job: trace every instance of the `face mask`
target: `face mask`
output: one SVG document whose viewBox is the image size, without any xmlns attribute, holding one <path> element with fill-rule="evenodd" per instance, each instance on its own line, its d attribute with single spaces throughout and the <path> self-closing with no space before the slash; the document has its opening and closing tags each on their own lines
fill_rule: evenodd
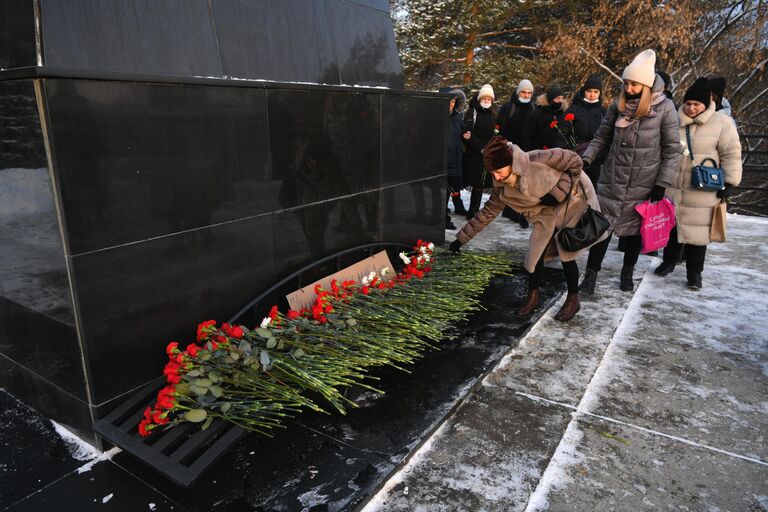
<svg viewBox="0 0 768 512">
<path fill-rule="evenodd" d="M 530 102 L 531 101 L 530 98 L 518 98 L 518 101 L 521 103 L 525 104 Z"/>
<path fill-rule="evenodd" d="M 480 101 L 480 103 L 481 107 L 487 109 L 491 107 L 492 101 L 487 99 L 484 99 Z"/>
<path fill-rule="evenodd" d="M 600 101 L 599 98 L 594 100 L 589 100 L 585 98 L 583 98 L 583 102 L 584 101 L 587 103 L 593 104 L 596 103 Z"/>
</svg>

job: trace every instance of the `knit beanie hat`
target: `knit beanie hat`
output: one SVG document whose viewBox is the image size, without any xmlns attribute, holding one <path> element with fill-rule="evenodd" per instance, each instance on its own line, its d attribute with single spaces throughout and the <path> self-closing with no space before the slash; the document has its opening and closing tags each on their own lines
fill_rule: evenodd
<svg viewBox="0 0 768 512">
<path fill-rule="evenodd" d="M 726 81 L 724 77 L 713 77 L 708 80 L 711 91 L 713 93 L 720 99 L 722 99 L 724 95 L 726 85 Z"/>
<path fill-rule="evenodd" d="M 488 171 L 494 171 L 513 164 L 513 156 L 512 149 L 507 139 L 501 136 L 494 136 L 489 141 L 484 148 L 482 153 L 484 166 Z"/>
<path fill-rule="evenodd" d="M 583 89 L 585 91 L 589 89 L 596 89 L 602 91 L 602 81 L 598 75 L 590 75 L 584 84 Z"/>
<path fill-rule="evenodd" d="M 563 91 L 558 85 L 553 85 L 546 89 L 546 95 L 547 101 L 551 104 L 556 97 L 565 95 Z"/>
<path fill-rule="evenodd" d="M 494 92 L 492 86 L 489 84 L 484 84 L 480 89 L 477 96 L 478 100 L 478 101 L 484 97 L 489 97 L 493 100 L 495 99 Z"/>
<path fill-rule="evenodd" d="M 516 91 L 516 95 L 518 95 L 523 91 L 529 91 L 532 93 L 534 92 L 534 88 L 533 85 L 530 80 L 526 79 L 522 79 L 524 80 L 521 80 L 518 86 Z"/>
<path fill-rule="evenodd" d="M 647 86 L 652 88 L 655 78 L 655 67 L 656 55 L 653 50 L 647 49 L 637 55 L 634 59 L 624 70 L 622 76 L 622 80 L 630 80 Z"/>
<path fill-rule="evenodd" d="M 686 91 L 683 101 L 685 102 L 691 100 L 697 101 L 702 103 L 706 106 L 709 106 L 711 99 L 711 90 L 709 82 L 706 78 L 702 77 L 696 80 Z"/>
</svg>

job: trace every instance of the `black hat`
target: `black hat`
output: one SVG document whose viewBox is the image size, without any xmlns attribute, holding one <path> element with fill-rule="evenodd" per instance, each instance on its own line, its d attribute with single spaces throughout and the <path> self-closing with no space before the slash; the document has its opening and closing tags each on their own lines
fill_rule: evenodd
<svg viewBox="0 0 768 512">
<path fill-rule="evenodd" d="M 722 99 L 724 95 L 726 85 L 726 81 L 724 77 L 713 77 L 708 80 L 711 91 L 720 99 Z"/>
<path fill-rule="evenodd" d="M 672 85 L 671 82 L 671 78 L 666 72 L 658 70 L 657 73 L 662 79 L 664 81 L 665 87 L 666 90 L 670 90 Z"/>
<path fill-rule="evenodd" d="M 589 89 L 596 89 L 602 91 L 602 85 L 603 87 L 602 81 L 598 75 L 592 75 L 587 78 L 584 84 L 583 89 L 585 91 Z"/>
<path fill-rule="evenodd" d="M 551 85 L 553 86 L 548 87 L 546 91 L 546 95 L 547 101 L 551 104 L 556 97 L 564 95 L 563 91 L 560 87 L 556 85 Z"/>
<path fill-rule="evenodd" d="M 702 77 L 696 80 L 686 91 L 683 101 L 685 102 L 691 100 L 702 102 L 705 106 L 709 106 L 711 99 L 711 89 L 708 81 L 706 78 Z"/>
<path fill-rule="evenodd" d="M 482 151 L 483 157 L 483 162 L 486 169 L 493 171 L 503 168 L 513 163 L 513 156 L 512 149 L 507 139 L 501 136 L 494 136 L 489 141 Z"/>
</svg>

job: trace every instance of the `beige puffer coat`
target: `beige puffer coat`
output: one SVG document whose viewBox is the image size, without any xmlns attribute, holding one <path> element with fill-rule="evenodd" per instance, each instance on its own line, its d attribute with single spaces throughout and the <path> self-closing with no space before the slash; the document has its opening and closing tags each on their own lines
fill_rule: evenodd
<svg viewBox="0 0 768 512">
<path fill-rule="evenodd" d="M 683 107 L 679 109 L 681 145 L 687 150 L 686 127 L 690 127 L 690 131 L 694 160 L 688 155 L 683 155 L 671 185 L 665 191 L 675 205 L 678 239 L 680 243 L 703 246 L 710 242 L 709 235 L 714 206 L 720 202 L 715 192 L 695 190 L 691 188 L 692 167 L 701 163 L 706 158 L 713 159 L 725 173 L 725 183 L 738 187 L 742 177 L 741 147 L 735 123 L 728 115 L 715 110 L 715 103 L 711 102 L 706 110 L 693 119 L 684 114 Z"/>
<path fill-rule="evenodd" d="M 510 185 L 514 178 L 503 181 L 493 180 L 493 193 L 482 209 L 457 233 L 457 239 L 464 245 L 487 226 L 507 206 L 524 215 L 532 227 L 525 263 L 526 270 L 532 273 L 543 253 L 546 259 L 559 257 L 561 261 L 574 261 L 583 251 L 572 252 L 564 250 L 553 236 L 565 221 L 566 226 L 571 227 L 577 224 L 588 205 L 599 212 L 599 204 L 593 187 L 587 175 L 581 171 L 583 164 L 581 159 L 575 152 L 558 148 L 525 152 L 517 146 L 510 143 L 513 154 L 512 174 L 517 176 L 516 184 Z M 562 183 L 563 173 L 573 175 L 578 182 L 566 213 L 566 200 L 554 207 L 540 204 L 540 199 Z"/>
</svg>

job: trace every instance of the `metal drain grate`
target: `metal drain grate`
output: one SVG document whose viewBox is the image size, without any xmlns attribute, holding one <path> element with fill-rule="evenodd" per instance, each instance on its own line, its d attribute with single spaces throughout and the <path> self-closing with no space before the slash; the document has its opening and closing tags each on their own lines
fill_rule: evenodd
<svg viewBox="0 0 768 512">
<path fill-rule="evenodd" d="M 205 430 L 201 430 L 198 424 L 185 422 L 171 428 L 154 430 L 150 436 L 143 438 L 138 433 L 138 424 L 142 418 L 146 407 L 154 405 L 157 393 L 162 386 L 149 385 L 140 392 L 134 395 L 109 414 L 95 423 L 94 430 L 108 440 L 125 451 L 137 457 L 181 486 L 190 487 L 202 473 L 228 451 L 228 449 L 247 432 L 241 428 L 218 418 Z"/>
<path fill-rule="evenodd" d="M 220 419 L 215 419 L 206 430 L 201 430 L 197 424 L 187 422 L 165 429 L 155 429 L 150 436 L 143 438 L 138 433 L 138 426 L 147 407 L 154 405 L 157 393 L 165 384 L 164 379 L 157 379 L 143 388 L 94 424 L 94 430 L 106 439 L 128 453 L 138 458 L 179 485 L 188 488 L 210 467 L 226 453 L 248 431 Z M 234 324 L 256 325 L 271 305 L 280 303 L 288 293 L 307 285 L 364 257 L 372 255 L 375 251 L 385 249 L 389 252 L 391 261 L 396 262 L 396 252 L 411 247 L 406 244 L 379 242 L 348 249 L 317 261 L 299 270 L 282 280 L 248 303 L 227 322 Z"/>
</svg>

